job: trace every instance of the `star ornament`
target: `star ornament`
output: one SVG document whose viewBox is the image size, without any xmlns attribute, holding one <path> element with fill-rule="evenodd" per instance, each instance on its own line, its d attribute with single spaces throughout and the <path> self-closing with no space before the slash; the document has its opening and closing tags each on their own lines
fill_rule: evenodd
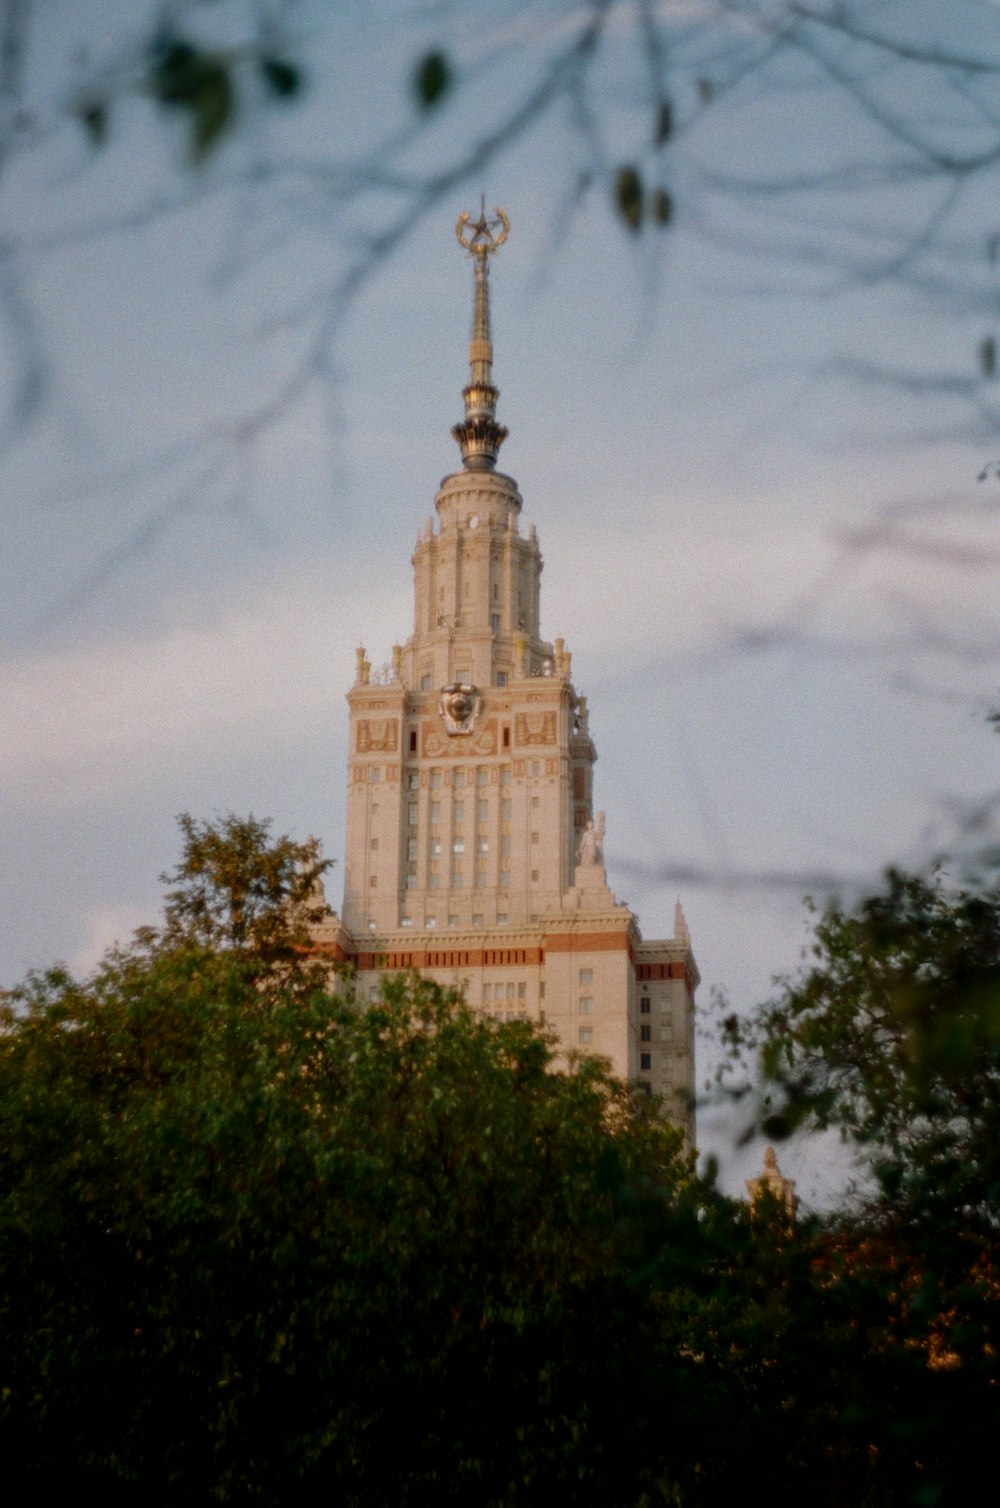
<svg viewBox="0 0 1000 1508">
<path fill-rule="evenodd" d="M 488 218 L 485 209 L 485 196 L 481 196 L 481 206 L 479 218 L 473 222 L 468 212 L 462 212 L 456 224 L 456 235 L 461 245 L 473 255 L 484 257 L 496 251 L 506 241 L 509 230 L 509 220 L 505 212 L 497 206 L 494 211 L 494 218 Z"/>
</svg>

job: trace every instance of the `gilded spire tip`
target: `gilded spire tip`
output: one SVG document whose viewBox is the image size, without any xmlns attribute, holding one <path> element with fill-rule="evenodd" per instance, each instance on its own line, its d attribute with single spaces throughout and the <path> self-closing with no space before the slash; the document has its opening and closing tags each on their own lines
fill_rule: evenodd
<svg viewBox="0 0 1000 1508">
<path fill-rule="evenodd" d="M 466 413 L 465 419 L 453 427 L 452 432 L 461 449 L 463 464 L 468 470 L 493 470 L 499 449 L 508 432 L 496 419 L 496 403 L 499 393 L 492 380 L 492 364 L 493 352 L 490 327 L 488 259 L 506 240 L 509 233 L 509 220 L 504 210 L 496 207 L 492 218 L 486 215 L 485 195 L 481 195 L 480 214 L 475 222 L 467 211 L 460 215 L 456 224 L 456 234 L 460 244 L 475 260 L 472 333 L 469 348 L 469 383 L 463 391 Z"/>
<path fill-rule="evenodd" d="M 507 239 L 510 226 L 509 218 L 502 208 L 495 206 L 493 219 L 488 218 L 485 209 L 485 195 L 481 194 L 480 216 L 474 223 L 469 213 L 462 211 L 456 223 L 456 234 L 460 244 L 472 255 L 482 258 L 494 253 Z"/>
</svg>

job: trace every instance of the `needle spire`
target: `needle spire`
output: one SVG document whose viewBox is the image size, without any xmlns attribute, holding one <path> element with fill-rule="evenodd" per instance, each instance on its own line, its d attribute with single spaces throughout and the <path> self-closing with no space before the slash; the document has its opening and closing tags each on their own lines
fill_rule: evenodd
<svg viewBox="0 0 1000 1508">
<path fill-rule="evenodd" d="M 463 391 L 465 419 L 453 427 L 452 433 L 460 447 L 464 467 L 468 470 L 492 470 L 495 466 L 499 449 L 508 432 L 496 418 L 496 404 L 499 393 L 492 380 L 493 351 L 490 328 L 488 259 L 507 240 L 510 220 L 502 209 L 496 207 L 492 219 L 487 216 L 483 194 L 479 218 L 474 222 L 466 211 L 460 215 L 455 229 L 459 242 L 474 260 L 473 318 L 469 352 L 469 382 Z"/>
</svg>

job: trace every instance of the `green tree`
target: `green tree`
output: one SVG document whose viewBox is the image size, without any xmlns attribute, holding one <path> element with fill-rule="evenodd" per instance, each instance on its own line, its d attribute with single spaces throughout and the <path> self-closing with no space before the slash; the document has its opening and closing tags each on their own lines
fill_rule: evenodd
<svg viewBox="0 0 1000 1508">
<path fill-rule="evenodd" d="M 1000 1186 L 1000 890 L 950 888 L 939 875 L 930 879 L 892 872 L 884 889 L 853 912 L 831 909 L 817 923 L 810 965 L 746 1022 L 731 1017 L 724 1025 L 734 1054 L 754 1053 L 759 1071 L 758 1125 L 774 1138 L 803 1130 L 837 1130 L 859 1153 L 861 1177 L 853 1202 L 826 1232 L 822 1247 L 831 1288 L 844 1290 L 869 1338 L 857 1401 L 899 1500 L 965 1502 L 989 1464 L 1000 1374 L 1000 1272 L 996 1260 Z M 866 1381 L 883 1377 L 881 1419 Z"/>
<path fill-rule="evenodd" d="M 525 1023 L 500 1026 L 474 1015 L 457 996 L 413 977 L 387 981 L 381 1001 L 361 1005 L 312 966 L 272 958 L 276 921 L 287 913 L 285 885 L 266 890 L 252 924 L 231 925 L 230 897 L 245 897 L 264 860 L 292 858 L 285 838 L 268 847 L 262 825 L 233 820 L 205 828 L 184 819 L 185 856 L 171 877 L 167 927 L 110 956 L 86 984 L 58 971 L 33 977 L 7 1002 L 0 1041 L 0 1427 L 8 1473 L 45 1482 L 58 1469 L 122 1498 L 167 1488 L 199 1496 L 285 1502 L 289 1493 L 335 1492 L 343 1502 L 472 1501 L 668 1501 L 683 1450 L 651 1403 L 663 1350 L 650 1257 L 668 1229 L 695 1240 L 708 1192 L 695 1178 L 679 1137 L 636 1095 L 586 1058 L 555 1073 L 550 1042 Z"/>
<path fill-rule="evenodd" d="M 838 1129 L 860 1152 L 875 1181 L 879 1207 L 894 1216 L 916 1221 L 959 1223 L 966 1236 L 980 1244 L 991 1239 L 996 1227 L 1000 1180 L 1000 890 L 949 889 L 943 881 L 890 872 L 884 891 L 867 899 L 855 914 L 831 908 L 817 923 L 809 969 L 791 981 L 748 1022 L 728 1021 L 730 1041 L 757 1049 L 762 1079 L 770 1094 L 763 1126 L 778 1137 L 804 1126 Z"/>
<path fill-rule="evenodd" d="M 333 861 L 322 859 L 315 838 L 299 843 L 286 836 L 271 840 L 269 821 L 229 814 L 213 823 L 200 822 L 185 812 L 178 817 L 183 843 L 181 858 L 176 868 L 160 877 L 171 888 L 166 895 L 164 937 L 171 941 L 186 939 L 211 947 L 236 949 L 259 959 L 265 966 L 301 954 L 308 946 L 310 924 L 320 920 L 326 909 L 321 880 Z"/>
<path fill-rule="evenodd" d="M 80 983 L 60 969 L 32 977 L 6 1001 L 0 1038 L 0 1432 L 7 1479 L 43 1488 L 65 1474 L 121 1503 L 169 1495 L 277 1502 L 328 1495 L 350 1505 L 415 1504 L 434 1498 L 478 1505 L 730 1505 L 756 1472 L 778 1496 L 826 1505 L 965 1502 L 991 1439 L 995 1360 L 984 1329 L 996 1297 L 991 1272 L 966 1244 L 961 1289 L 907 1233 L 871 1217 L 799 1224 L 725 1201 L 701 1178 L 655 1106 L 586 1057 L 557 1068 L 550 1039 L 529 1023 L 496 1024 L 417 975 L 385 980 L 380 1000 L 361 1002 L 302 949 L 295 902 L 316 849 L 269 836 L 266 823 L 229 817 L 212 825 L 182 819 L 183 857 L 168 877 L 167 918 Z M 922 921 L 969 903 L 902 886 Z M 980 967 L 988 939 L 963 950 Z"/>
</svg>

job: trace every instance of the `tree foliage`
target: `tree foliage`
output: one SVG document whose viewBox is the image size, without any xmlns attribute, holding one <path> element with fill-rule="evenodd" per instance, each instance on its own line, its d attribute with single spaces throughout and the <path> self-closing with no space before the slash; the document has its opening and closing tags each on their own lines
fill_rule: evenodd
<svg viewBox="0 0 1000 1508">
<path fill-rule="evenodd" d="M 891 872 L 884 891 L 867 899 L 854 915 L 832 908 L 817 924 L 810 966 L 749 1022 L 729 1022 L 731 1041 L 759 1048 L 761 1074 L 773 1097 L 764 1120 L 769 1134 L 781 1136 L 806 1125 L 838 1128 L 864 1153 L 885 1208 L 938 1223 L 945 1217 L 982 1241 L 995 1232 L 1000 1186 L 1000 891 L 950 890 L 942 881 Z"/>
<path fill-rule="evenodd" d="M 32 977 L 6 1001 L 0 1035 L 0 1434 L 8 1478 L 43 1487 L 66 1475 L 121 1503 L 168 1495 L 268 1503 L 330 1495 L 347 1504 L 471 1503 L 722 1507 L 764 1474 L 775 1495 L 827 1504 L 965 1503 L 993 1435 L 997 1285 L 988 1248 L 968 1245 L 950 1280 L 909 1226 L 862 1216 L 790 1227 L 781 1211 L 735 1206 L 701 1178 L 655 1105 L 584 1056 L 557 1071 L 551 1039 L 529 1022 L 495 1023 L 417 975 L 386 979 L 378 1001 L 361 1001 L 302 949 L 298 906 L 319 856 L 250 818 L 181 821 L 183 857 L 168 877 L 167 918 L 80 983 L 60 969 Z M 859 1033 L 866 1029 L 861 978 L 904 980 L 903 950 L 920 947 L 919 983 L 994 969 L 990 927 L 971 899 L 899 879 L 890 904 L 869 908 L 853 935 L 845 918 L 829 918 L 818 935 L 811 1022 L 855 989 Z M 871 1142 L 881 1114 L 893 1125 L 895 1090 L 877 1111 L 882 1078 L 920 1078 L 937 1048 L 896 1058 L 892 1038 L 857 1041 L 865 1066 L 842 1063 L 832 1025 L 826 1035 L 808 1028 L 809 1075 L 800 1091 L 831 1124 L 838 1110 Z M 842 1099 L 822 1097 L 822 1062 Z M 836 973 L 824 1006 L 819 965 Z M 910 1185 L 917 1211 L 930 1186 Z M 863 1070 L 871 1091 L 846 1087 Z M 781 1061 L 801 1063 L 794 1042 Z"/>
<path fill-rule="evenodd" d="M 429 1490 L 454 1500 L 533 1501 L 553 1492 L 575 1501 L 631 1502 L 659 1489 L 672 1453 L 657 1442 L 663 1423 L 627 1385 L 632 1367 L 649 1377 L 660 1337 L 642 1323 L 652 1290 L 639 1279 L 654 1218 L 695 1230 L 698 1200 L 676 1135 L 590 1061 L 553 1074 L 548 1043 L 525 1024 L 500 1027 L 474 1017 L 458 999 L 416 979 L 389 982 L 382 1001 L 360 1008 L 349 995 L 262 987 L 238 953 L 209 951 L 192 942 L 111 959 L 86 988 L 57 973 L 34 981 L 7 1014 L 0 1072 L 2 1335 L 2 1432 L 8 1469 L 45 1478 L 55 1441 L 61 1466 L 104 1488 L 165 1483 L 191 1494 L 282 1501 L 288 1491 L 335 1491 L 343 1502 L 422 1502 Z"/>
<path fill-rule="evenodd" d="M 653 1348 L 640 1321 L 651 1290 L 640 1278 L 655 1217 L 696 1229 L 702 1197 L 676 1134 L 589 1059 L 555 1074 L 550 1043 L 526 1023 L 498 1026 L 474 1015 L 455 995 L 412 977 L 387 981 L 381 1001 L 359 1005 L 348 986 L 333 990 L 310 962 L 276 950 L 298 849 L 285 838 L 266 844 L 262 824 L 229 818 L 213 826 L 182 819 L 184 858 L 170 877 L 166 927 L 109 958 L 87 984 L 57 970 L 31 979 L 6 1006 L 0 1052 L 0 1425 L 9 1471 L 46 1480 L 53 1459 L 102 1491 L 128 1496 L 162 1485 L 199 1496 L 284 1502 L 289 1492 L 335 1491 L 343 1502 L 422 1502 L 429 1491 L 458 1501 L 535 1501 L 545 1490 L 579 1502 L 618 1477 L 608 1502 L 664 1499 L 660 1424 L 625 1388 L 627 1370 Z M 626 1434 L 635 1441 L 632 1461 L 617 1458 Z"/>
<path fill-rule="evenodd" d="M 1000 1271 L 995 1257 L 1000 1214 L 1000 890 L 951 888 L 942 880 L 890 872 L 884 889 L 851 913 L 832 908 L 818 921 L 809 966 L 746 1022 L 730 1017 L 725 1026 L 733 1054 L 757 1054 L 759 1123 L 771 1136 L 836 1128 L 858 1152 L 863 1175 L 854 1206 L 830 1235 L 830 1257 L 872 1325 L 873 1353 L 894 1388 L 892 1427 L 881 1451 L 894 1447 L 900 1489 L 908 1485 L 917 1502 L 962 1501 L 986 1466 L 1000 1378 Z"/>
<path fill-rule="evenodd" d="M 241 950 L 267 965 L 302 952 L 308 945 L 310 924 L 320 920 L 326 910 L 321 878 L 333 862 L 322 858 L 315 838 L 299 844 L 286 836 L 271 841 L 268 821 L 231 814 L 213 823 L 198 821 L 186 813 L 178 817 L 183 843 L 182 857 L 175 870 L 161 875 L 162 882 L 170 886 L 165 899 L 165 933 L 170 940 L 190 939 L 206 946 Z"/>
</svg>

